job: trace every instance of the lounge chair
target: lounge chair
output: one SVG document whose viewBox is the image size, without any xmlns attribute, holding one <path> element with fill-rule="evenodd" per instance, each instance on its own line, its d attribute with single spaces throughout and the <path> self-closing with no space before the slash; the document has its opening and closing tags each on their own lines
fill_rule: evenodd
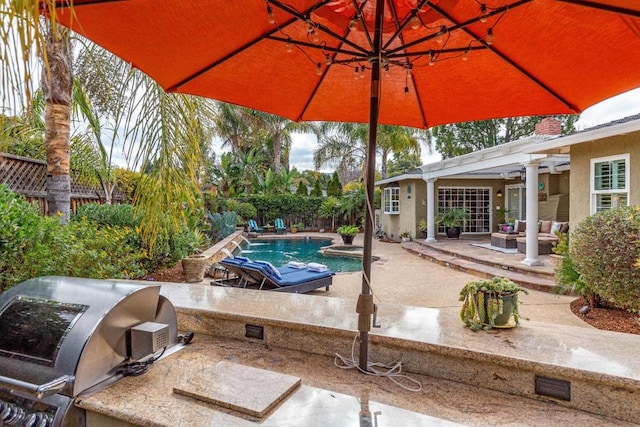
<svg viewBox="0 0 640 427">
<path fill-rule="evenodd" d="M 211 281 L 211 285 L 235 287 L 247 287 L 248 284 L 256 285 L 256 280 L 252 278 L 242 266 L 246 263 L 251 262 L 247 257 L 229 257 L 220 261 L 219 264 L 225 268 L 228 272 L 232 273 L 235 277 L 221 280 L 215 280 Z"/>
<path fill-rule="evenodd" d="M 287 229 L 282 219 L 280 218 L 276 218 L 275 221 L 275 230 L 276 234 L 277 234 L 281 233 L 286 234 Z"/>
<path fill-rule="evenodd" d="M 307 268 L 302 269 L 286 266 L 275 268 L 270 263 L 262 261 L 255 261 L 242 264 L 241 269 L 245 271 L 247 276 L 245 284 L 256 284 L 258 289 L 272 290 L 274 291 L 294 293 L 305 293 L 323 287 L 328 291 L 332 283 L 334 272 L 329 270 L 323 271 L 312 271 Z"/>
<path fill-rule="evenodd" d="M 254 232 L 262 234 L 263 232 L 263 228 L 259 227 L 256 222 L 256 221 L 252 219 L 248 221 L 249 229 L 248 231 L 250 232 Z"/>
</svg>

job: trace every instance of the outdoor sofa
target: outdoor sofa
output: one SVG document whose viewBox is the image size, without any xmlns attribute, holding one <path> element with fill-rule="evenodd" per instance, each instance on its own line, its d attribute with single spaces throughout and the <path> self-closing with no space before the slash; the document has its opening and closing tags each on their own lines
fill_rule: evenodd
<svg viewBox="0 0 640 427">
<path fill-rule="evenodd" d="M 496 232 L 491 234 L 491 245 L 503 248 L 514 249 L 521 253 L 526 253 L 526 220 L 516 220 L 514 224 L 512 232 Z M 560 240 L 555 232 L 562 233 L 568 233 L 569 227 L 569 222 L 560 222 L 548 220 L 543 220 L 538 222 L 538 254 L 545 255 L 552 253 L 552 247 Z"/>
</svg>

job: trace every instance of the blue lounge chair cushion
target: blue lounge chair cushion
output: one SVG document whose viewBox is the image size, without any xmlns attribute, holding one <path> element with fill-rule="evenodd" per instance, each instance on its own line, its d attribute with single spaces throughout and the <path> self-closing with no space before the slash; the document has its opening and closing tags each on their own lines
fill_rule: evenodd
<svg viewBox="0 0 640 427">
<path fill-rule="evenodd" d="M 307 270 L 298 270 L 293 272 L 283 275 L 283 279 L 276 282 L 281 286 L 288 286 L 295 285 L 314 280 L 325 278 L 334 275 L 334 272 L 330 271 L 319 272 L 315 272 Z"/>
<path fill-rule="evenodd" d="M 282 280 L 282 276 L 283 277 L 278 269 L 269 262 L 267 261 L 257 260 L 253 263 L 258 264 L 264 266 L 263 268 L 264 272 L 273 277 L 277 278 L 278 280 Z"/>
</svg>

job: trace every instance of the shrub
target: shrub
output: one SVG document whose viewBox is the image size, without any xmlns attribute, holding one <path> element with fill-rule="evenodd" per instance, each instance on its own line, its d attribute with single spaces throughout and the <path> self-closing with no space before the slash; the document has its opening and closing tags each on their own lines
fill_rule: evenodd
<svg viewBox="0 0 640 427">
<path fill-rule="evenodd" d="M 640 270 L 635 264 L 640 256 L 640 207 L 635 206 L 616 208 L 597 213 L 587 218 L 578 225 L 571 235 L 570 255 L 584 285 L 585 291 L 600 298 L 603 303 L 611 307 L 620 308 L 635 312 L 640 311 Z"/>
<path fill-rule="evenodd" d="M 236 210 L 237 215 L 245 219 L 246 220 L 250 219 L 255 218 L 257 214 L 257 210 L 252 204 L 247 202 L 244 202 L 237 205 Z"/>
<path fill-rule="evenodd" d="M 95 223 L 85 220 L 72 221 L 67 226 L 60 224 L 57 218 L 47 217 L 40 219 L 34 231 L 29 246 L 24 252 L 21 263 L 12 265 L 6 276 L 9 286 L 34 277 L 49 275 L 59 275 L 102 279 L 109 278 L 133 279 L 146 274 L 141 262 L 146 258 L 144 252 L 128 242 L 136 239 L 134 230 L 128 227 L 114 227 L 108 226 L 96 228 Z"/>
<path fill-rule="evenodd" d="M 140 225 L 140 220 L 135 217 L 133 206 L 128 204 L 103 204 L 89 203 L 78 208 L 75 218 L 85 218 L 100 225 L 125 226 L 134 228 Z"/>
<path fill-rule="evenodd" d="M 222 214 L 218 213 L 213 214 L 209 213 L 207 214 L 211 227 L 210 236 L 212 241 L 216 242 L 221 240 L 235 231 L 237 220 L 237 216 L 235 212 L 223 212 Z"/>
<path fill-rule="evenodd" d="M 27 244 L 34 229 L 40 218 L 39 212 L 37 208 L 27 202 L 22 195 L 15 194 L 4 185 L 0 185 L 0 273 L 2 269 L 3 262 L 13 262 L 14 258 L 19 255 Z"/>
</svg>

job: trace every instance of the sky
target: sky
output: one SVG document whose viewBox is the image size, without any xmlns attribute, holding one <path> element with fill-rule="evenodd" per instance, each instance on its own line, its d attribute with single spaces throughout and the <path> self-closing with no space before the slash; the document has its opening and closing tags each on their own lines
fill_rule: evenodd
<svg viewBox="0 0 640 427">
<path fill-rule="evenodd" d="M 580 118 L 576 123 L 576 129 L 579 130 L 605 123 L 632 115 L 640 113 L 640 89 L 635 89 L 599 103 L 587 109 L 581 114 Z M 315 136 L 310 134 L 293 134 L 292 148 L 290 154 L 290 163 L 291 167 L 296 167 L 299 171 L 310 170 L 314 170 L 313 159 L 313 152 L 317 145 L 317 141 Z M 422 151 L 422 156 L 423 164 L 435 162 L 441 159 L 438 153 L 429 154 L 427 148 L 423 146 Z M 321 172 L 332 172 L 332 170 L 326 168 Z"/>
</svg>

